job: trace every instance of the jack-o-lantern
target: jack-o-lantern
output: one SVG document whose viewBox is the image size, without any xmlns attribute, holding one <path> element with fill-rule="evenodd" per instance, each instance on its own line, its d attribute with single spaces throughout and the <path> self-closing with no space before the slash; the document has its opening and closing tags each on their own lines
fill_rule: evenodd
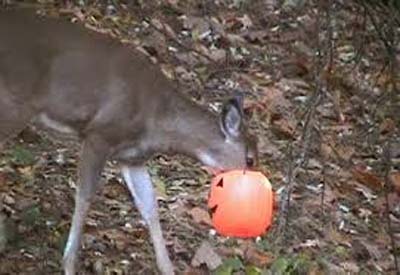
<svg viewBox="0 0 400 275">
<path fill-rule="evenodd" d="M 225 236 L 238 237 L 242 238 L 259 236 L 265 232 L 271 224 L 273 211 L 273 194 L 270 182 L 261 172 L 237 170 L 234 170 L 220 174 L 213 178 L 211 185 L 211 190 L 209 196 L 208 204 L 212 217 L 213 224 L 218 233 Z"/>
</svg>

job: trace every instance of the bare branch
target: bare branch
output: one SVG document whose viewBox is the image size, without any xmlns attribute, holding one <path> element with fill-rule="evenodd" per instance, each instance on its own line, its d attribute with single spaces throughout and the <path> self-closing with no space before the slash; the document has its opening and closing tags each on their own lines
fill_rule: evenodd
<svg viewBox="0 0 400 275">
<path fill-rule="evenodd" d="M 388 197 L 390 185 L 389 180 L 389 173 L 391 169 L 392 164 L 391 161 L 391 143 L 390 138 L 384 148 L 383 157 L 384 171 L 385 169 L 384 176 L 385 185 L 384 192 L 385 190 L 386 209 L 385 213 L 386 213 L 387 224 L 388 230 L 388 234 L 390 238 L 392 248 L 392 252 L 394 259 L 395 270 L 397 274 L 400 274 L 399 264 L 398 261 L 396 251 L 396 245 L 393 232 L 390 216 L 390 212 L 389 195 Z"/>
</svg>

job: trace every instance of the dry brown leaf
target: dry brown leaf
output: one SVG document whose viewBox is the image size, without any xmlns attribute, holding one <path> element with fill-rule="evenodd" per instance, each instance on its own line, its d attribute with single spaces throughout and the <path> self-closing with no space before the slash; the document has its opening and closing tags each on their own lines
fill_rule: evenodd
<svg viewBox="0 0 400 275">
<path fill-rule="evenodd" d="M 251 43 L 260 44 L 264 42 L 264 40 L 268 38 L 268 32 L 265 30 L 253 30 L 248 32 L 243 36 Z"/>
<path fill-rule="evenodd" d="M 237 256 L 241 258 L 245 257 L 244 256 L 244 251 L 246 250 L 246 246 L 245 248 L 239 247 L 226 247 L 222 246 L 217 248 L 216 247 L 216 252 L 223 257 L 227 258 L 231 257 L 235 257 Z"/>
<path fill-rule="evenodd" d="M 282 117 L 282 118 L 277 119 L 272 121 L 272 129 L 278 136 L 282 136 L 284 138 L 289 138 L 293 137 L 294 133 L 295 127 L 294 123 Z"/>
<path fill-rule="evenodd" d="M 336 142 L 335 141 L 332 137 L 327 137 L 326 142 L 321 145 L 321 152 L 325 158 L 329 159 L 330 157 L 334 159 L 338 157 L 346 161 L 349 161 L 353 156 L 355 152 L 354 148 L 350 146 L 345 146 Z"/>
<path fill-rule="evenodd" d="M 171 5 L 173 6 L 177 6 L 179 1 L 180 0 L 167 0 L 166 2 Z"/>
<path fill-rule="evenodd" d="M 21 167 L 17 169 L 18 171 L 19 172 L 25 177 L 29 179 L 33 178 L 34 176 L 34 168 L 31 166 L 24 166 L 26 167 Z"/>
<path fill-rule="evenodd" d="M 212 222 L 209 213 L 205 210 L 203 209 L 198 207 L 194 207 L 189 212 L 195 222 L 199 224 L 205 224 L 211 226 L 212 226 Z"/>
<path fill-rule="evenodd" d="M 245 252 L 244 254 L 245 260 L 249 263 L 259 267 L 261 266 L 265 266 L 271 264 L 274 260 L 274 256 L 270 253 L 256 249 L 255 247 L 248 247 Z"/>
<path fill-rule="evenodd" d="M 203 242 L 196 252 L 195 255 L 192 260 L 191 265 L 195 267 L 199 267 L 201 264 L 205 264 L 208 268 L 209 270 L 213 270 L 215 269 L 222 264 L 222 260 L 218 254 L 214 251 L 214 249 L 209 242 L 205 241 L 203 241 Z"/>
<path fill-rule="evenodd" d="M 396 206 L 400 205 L 400 195 L 394 192 L 392 192 L 388 194 L 387 199 L 388 201 L 386 201 L 386 197 L 384 196 L 380 196 L 376 201 L 376 209 L 379 211 L 380 215 L 385 215 L 385 214 L 387 210 L 387 202 L 389 203 L 389 209 L 395 209 Z"/>
<path fill-rule="evenodd" d="M 237 20 L 241 22 L 242 26 L 243 29 L 247 29 L 251 27 L 253 25 L 252 21 L 248 15 L 246 14 L 245 13 L 242 17 L 238 17 Z"/>
<path fill-rule="evenodd" d="M 351 246 L 350 241 L 351 240 L 348 235 L 344 234 L 343 232 L 339 231 L 335 228 L 329 228 L 326 234 L 328 240 L 332 242 L 336 245 L 343 245 L 347 247 L 349 247 Z"/>
<path fill-rule="evenodd" d="M 213 49 L 211 50 L 210 50 L 208 54 L 207 54 L 210 58 L 216 62 L 221 62 L 225 60 L 227 55 L 225 50 L 221 49 Z"/>
<path fill-rule="evenodd" d="M 0 213 L 0 253 L 1 253 L 5 250 L 7 241 L 6 231 L 5 224 L 5 216 Z M 1 207 L 0 209 L 1 211 Z"/>
<path fill-rule="evenodd" d="M 327 160 L 331 157 L 333 156 L 333 150 L 330 145 L 323 143 L 321 143 L 320 151 L 324 159 Z"/>
<path fill-rule="evenodd" d="M 386 134 L 391 132 L 396 129 L 396 125 L 394 121 L 392 119 L 388 118 L 382 122 L 380 126 L 380 130 L 381 134 Z"/>
<path fill-rule="evenodd" d="M 6 189 L 7 177 L 6 173 L 0 172 L 0 191 L 4 190 L 3 189 L 3 188 Z"/>
<path fill-rule="evenodd" d="M 360 271 L 360 267 L 354 262 L 353 262 L 347 261 L 349 262 L 345 262 L 341 263 L 341 266 L 347 271 L 351 272 L 353 274 L 358 274 Z"/>
<path fill-rule="evenodd" d="M 246 43 L 245 39 L 242 36 L 234 34 L 228 33 L 227 35 L 226 33 L 226 38 L 230 43 L 235 44 L 241 44 Z"/>
<path fill-rule="evenodd" d="M 99 231 L 99 235 L 108 242 L 108 243 L 113 245 L 117 250 L 122 251 L 123 251 L 128 248 L 132 245 L 132 243 L 129 239 L 128 235 L 124 232 L 116 229 L 109 229 L 107 230 L 103 230 Z"/>
<path fill-rule="evenodd" d="M 201 269 L 199 268 L 187 267 L 183 274 L 186 275 L 205 275 L 209 274 L 209 272 Z"/>
<path fill-rule="evenodd" d="M 349 161 L 354 154 L 355 153 L 355 149 L 353 147 L 347 146 L 337 146 L 336 148 L 336 152 L 340 157 L 341 158 L 346 161 Z"/>
<path fill-rule="evenodd" d="M 372 189 L 377 190 L 381 189 L 383 187 L 383 183 L 379 177 L 377 176 L 365 166 L 360 164 L 353 167 L 351 171 L 353 175 L 354 178 L 359 182 L 363 184 L 364 184 Z"/>
<path fill-rule="evenodd" d="M 396 172 L 392 172 L 389 176 L 390 183 L 391 183 L 396 193 L 400 195 L 400 171 L 394 171 Z"/>
</svg>

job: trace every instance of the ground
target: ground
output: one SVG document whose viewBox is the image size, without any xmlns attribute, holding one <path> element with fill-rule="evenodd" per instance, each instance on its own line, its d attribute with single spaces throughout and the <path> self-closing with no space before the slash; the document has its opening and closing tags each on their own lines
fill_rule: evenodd
<svg viewBox="0 0 400 275">
<path fill-rule="evenodd" d="M 213 110 L 218 109 L 222 100 L 238 91 L 245 95 L 245 111 L 251 131 L 258 136 L 261 167 L 272 183 L 276 196 L 275 218 L 272 228 L 259 238 L 244 240 L 219 236 L 212 228 L 206 206 L 210 177 L 195 161 L 179 156 L 156 156 L 148 165 L 157 189 L 162 224 L 172 260 L 181 274 L 363 274 L 399 274 L 394 259 L 400 255 L 400 142 L 399 135 L 400 103 L 396 70 L 400 58 L 398 22 L 390 16 L 398 11 L 363 3 L 324 1 L 282 1 L 282 6 L 275 1 L 168 1 L 107 2 L 88 2 L 81 6 L 47 1 L 31 5 L 50 16 L 61 16 L 85 22 L 89 28 L 107 33 L 139 49 L 160 65 L 167 76 L 178 83 L 184 93 Z M 77 159 L 79 146 L 77 142 L 53 140 L 44 133 L 30 127 L 8 142 L 0 157 L 0 235 L 0 274 L 56 274 L 61 272 L 61 260 L 73 209 Z M 116 163 L 109 163 L 102 177 L 104 184 L 94 200 L 86 225 L 80 266 L 81 274 L 157 274 L 153 251 L 145 228 L 120 177 Z"/>
</svg>

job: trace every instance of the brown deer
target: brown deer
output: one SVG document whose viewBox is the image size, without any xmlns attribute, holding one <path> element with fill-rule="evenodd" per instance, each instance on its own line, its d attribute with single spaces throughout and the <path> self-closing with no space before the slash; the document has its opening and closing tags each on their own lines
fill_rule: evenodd
<svg viewBox="0 0 400 275">
<path fill-rule="evenodd" d="M 144 163 L 156 153 L 173 154 L 184 154 L 198 160 L 207 166 L 222 170 L 251 166 L 257 162 L 256 145 L 253 138 L 245 131 L 241 100 L 231 99 L 223 106 L 221 114 L 217 116 L 182 96 L 160 70 L 142 54 L 105 35 L 90 31 L 78 24 L 74 24 L 63 20 L 40 17 L 29 11 L 3 10 L 0 14 L 0 67 L 0 144 L 20 131 L 33 120 L 47 128 L 67 136 L 76 136 L 83 142 L 78 169 L 78 180 L 73 218 L 63 260 L 65 274 L 75 274 L 83 227 L 92 197 L 97 189 L 100 175 L 106 161 L 112 159 L 120 164 L 123 177 L 139 211 L 148 226 L 159 270 L 164 274 L 174 274 L 174 269 L 168 255 L 162 233 L 151 179 Z"/>
</svg>

